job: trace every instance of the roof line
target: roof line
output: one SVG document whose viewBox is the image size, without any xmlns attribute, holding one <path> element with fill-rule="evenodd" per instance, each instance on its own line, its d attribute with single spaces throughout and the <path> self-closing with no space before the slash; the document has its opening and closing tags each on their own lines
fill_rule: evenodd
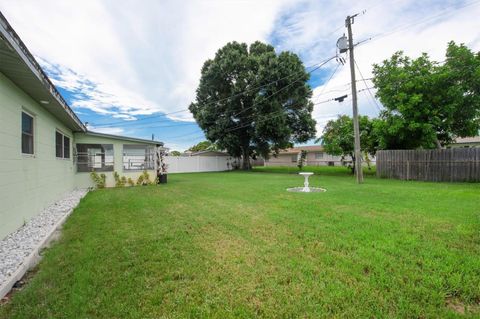
<svg viewBox="0 0 480 319">
<path fill-rule="evenodd" d="M 77 123 L 81 130 L 85 132 L 87 130 L 85 126 L 61 95 L 31 53 L 15 31 L 11 26 L 0 10 L 0 32 L 10 45 L 24 61 L 30 69 L 46 87 L 50 93 L 60 104 L 71 118 Z"/>
<path fill-rule="evenodd" d="M 131 137 L 116 135 L 104 133 L 95 132 L 87 130 L 84 134 L 102 137 L 106 137 L 108 138 L 125 140 L 137 142 L 140 142 L 148 144 L 153 144 L 157 145 L 164 146 L 164 143 L 159 141 L 151 140 L 144 139 Z"/>
</svg>

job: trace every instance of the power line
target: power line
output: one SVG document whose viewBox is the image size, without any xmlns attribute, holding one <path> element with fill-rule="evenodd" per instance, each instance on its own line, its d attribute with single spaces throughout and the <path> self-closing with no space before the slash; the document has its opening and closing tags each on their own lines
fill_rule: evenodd
<svg viewBox="0 0 480 319">
<path fill-rule="evenodd" d="M 362 79 L 365 85 L 365 86 L 369 93 L 373 101 L 379 112 L 381 112 L 381 109 L 373 95 L 365 80 L 361 71 L 355 59 L 354 62 L 354 63 L 356 67 L 359 72 L 360 76 Z"/>
<path fill-rule="evenodd" d="M 301 76 L 291 83 L 273 93 L 267 97 L 266 96 L 267 99 L 275 95 L 294 84 L 303 77 L 303 73 Z M 336 55 L 325 60 L 321 63 L 315 68 L 307 73 L 310 74 L 317 70 L 327 63 L 336 58 Z M 249 109 L 250 109 L 264 101 L 261 101 L 254 103 L 250 106 L 240 111 L 233 115 L 233 117 L 235 117 Z"/>
<path fill-rule="evenodd" d="M 231 99 L 244 94 L 248 92 L 262 88 L 283 80 L 293 76 L 300 73 L 304 72 L 304 70 L 291 74 L 262 85 L 251 88 L 218 100 L 209 102 L 203 107 L 213 104 L 225 101 L 226 100 Z M 164 117 L 170 115 L 185 112 L 190 110 L 187 108 L 178 111 L 162 114 L 151 116 L 146 117 L 136 120 L 136 122 L 145 120 L 153 118 Z M 313 70 L 307 72 L 310 74 L 315 71 L 322 66 L 327 62 L 334 58 L 333 57 L 319 63 L 307 67 L 304 69 L 313 68 Z M 125 121 L 121 121 L 117 122 L 113 122 L 102 124 L 95 124 L 90 124 L 96 127 L 103 127 L 116 126 L 114 125 L 125 123 Z"/>
<path fill-rule="evenodd" d="M 193 132 L 184 134 L 172 137 L 166 138 L 166 140 L 171 139 L 181 140 L 185 138 L 183 137 L 194 138 L 204 136 L 204 132 Z M 285 114 L 282 109 L 281 111 L 277 111 L 269 113 L 265 115 L 263 120 L 260 119 L 253 124 L 254 125 L 260 122 L 263 122 L 269 119 L 278 117 Z M 231 127 L 226 129 L 223 133 L 228 133 L 253 125 L 250 123 L 240 125 Z M 318 105 L 323 104 L 328 102 L 332 102 L 336 99 L 330 99 L 314 103 L 314 105 Z M 339 114 L 329 116 L 325 115 L 324 118 L 333 118 L 336 116 L 341 115 Z M 350 102 L 352 98 L 348 98 L 342 102 Z M 313 119 L 318 120 L 323 117 L 313 117 Z M 189 136 L 198 134 L 198 136 L 191 137 Z M 356 91 L 361 92 L 362 90 Z"/>
<path fill-rule="evenodd" d="M 337 65 L 328 79 L 324 85 L 322 90 L 319 95 L 325 94 L 324 93 L 324 92 L 329 83 L 333 77 L 340 66 L 340 64 L 337 64 Z M 318 97 L 320 96 L 317 96 L 317 100 L 318 102 Z"/>
<path fill-rule="evenodd" d="M 274 92 L 270 95 L 264 98 L 268 99 L 286 89 L 294 84 L 303 77 L 303 73 L 302 76 L 297 78 L 296 80 L 281 88 Z M 108 125 L 101 126 L 96 124 L 95 127 L 99 127 L 122 126 L 132 126 L 143 125 L 143 123 L 129 122 L 122 122 L 121 125 L 115 125 L 111 123 Z M 307 73 L 310 74 L 317 70 L 327 63 L 335 58 L 337 56 L 333 56 L 323 61 L 318 65 Z M 259 101 L 248 107 L 233 115 L 233 117 L 237 116 L 247 110 L 250 109 L 264 101 Z M 274 81 L 268 83 L 260 87 L 264 87 L 277 82 L 281 80 L 281 79 Z M 155 124 L 163 122 L 169 122 L 167 121 L 158 121 L 154 123 L 146 123 L 149 124 Z M 237 96 L 241 94 L 239 93 L 234 95 Z M 281 78 L 284 79 L 288 77 L 288 76 Z M 149 127 L 155 127 L 154 125 Z M 244 93 L 248 91 L 243 91 Z M 207 104 L 208 105 L 211 103 Z"/>
<path fill-rule="evenodd" d="M 480 3 L 480 1 L 476 0 L 459 6 L 453 5 L 445 7 L 440 13 L 429 16 L 407 24 L 402 25 L 389 31 L 377 34 L 366 40 L 361 42 L 375 41 L 384 37 L 389 36 L 395 33 L 403 31 L 420 24 L 434 20 L 446 14 L 450 14 L 461 9 Z"/>
</svg>

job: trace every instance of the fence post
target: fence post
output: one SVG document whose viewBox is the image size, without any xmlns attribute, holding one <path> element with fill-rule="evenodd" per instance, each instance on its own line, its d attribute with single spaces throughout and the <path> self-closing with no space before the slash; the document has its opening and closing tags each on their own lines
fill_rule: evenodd
<svg viewBox="0 0 480 319">
<path fill-rule="evenodd" d="M 410 167 L 408 159 L 406 162 L 407 168 L 407 180 L 410 180 Z"/>
</svg>

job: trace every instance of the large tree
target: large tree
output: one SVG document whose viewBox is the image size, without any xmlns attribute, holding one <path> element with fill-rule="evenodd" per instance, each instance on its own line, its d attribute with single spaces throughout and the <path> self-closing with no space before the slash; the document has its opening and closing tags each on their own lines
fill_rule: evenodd
<svg viewBox="0 0 480 319">
<path fill-rule="evenodd" d="M 400 52 L 395 53 L 392 57 L 381 64 L 375 64 L 373 71 L 374 77 L 373 82 L 378 90 L 377 95 L 386 109 L 379 115 L 383 121 L 379 123 L 379 135 L 381 148 L 393 149 L 438 148 L 449 143 L 457 137 L 476 135 L 480 127 L 480 53 L 474 53 L 464 45 L 460 45 L 450 42 L 447 49 L 445 63 L 432 62 L 426 53 L 415 59 L 411 59 Z"/>
<path fill-rule="evenodd" d="M 324 129 L 321 138 L 316 140 L 321 142 L 325 149 L 326 153 L 343 157 L 350 156 L 352 159 L 352 164 L 351 168 L 353 173 L 355 169 L 354 135 L 352 118 L 346 115 L 340 115 L 337 119 L 328 121 Z M 359 122 L 361 146 L 362 153 L 374 155 L 378 147 L 378 139 L 375 127 L 378 121 L 377 119 L 369 119 L 368 116 L 359 116 Z"/>
<path fill-rule="evenodd" d="M 189 108 L 197 122 L 204 132 L 208 140 L 217 144 L 220 149 L 224 149 L 233 156 L 244 158 L 242 168 L 246 169 L 250 168 L 249 158 L 258 155 L 268 158 L 271 151 L 278 152 L 279 149 L 286 148 L 297 142 L 305 142 L 315 136 L 315 122 L 311 116 L 313 104 L 310 100 L 312 92 L 308 84 L 309 76 L 298 56 L 289 52 L 276 53 L 272 46 L 257 41 L 248 47 L 245 43 L 231 42 L 217 51 L 214 59 L 206 61 L 202 67 L 200 83 L 196 93 L 196 101 L 191 104 Z"/>
</svg>

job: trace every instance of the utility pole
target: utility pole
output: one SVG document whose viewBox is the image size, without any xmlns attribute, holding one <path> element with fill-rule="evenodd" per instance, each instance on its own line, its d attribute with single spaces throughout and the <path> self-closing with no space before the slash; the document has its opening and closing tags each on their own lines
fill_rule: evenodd
<svg viewBox="0 0 480 319">
<path fill-rule="evenodd" d="M 357 183 L 363 183 L 363 173 L 361 163 L 361 154 L 360 137 L 358 116 L 357 95 L 355 72 L 354 48 L 353 41 L 352 28 L 351 26 L 354 21 L 354 17 L 358 15 L 356 14 L 352 16 L 347 16 L 345 23 L 348 30 L 348 41 L 350 64 L 351 77 L 352 99 L 353 115 L 354 137 L 354 143 L 355 165 L 355 172 Z"/>
</svg>

